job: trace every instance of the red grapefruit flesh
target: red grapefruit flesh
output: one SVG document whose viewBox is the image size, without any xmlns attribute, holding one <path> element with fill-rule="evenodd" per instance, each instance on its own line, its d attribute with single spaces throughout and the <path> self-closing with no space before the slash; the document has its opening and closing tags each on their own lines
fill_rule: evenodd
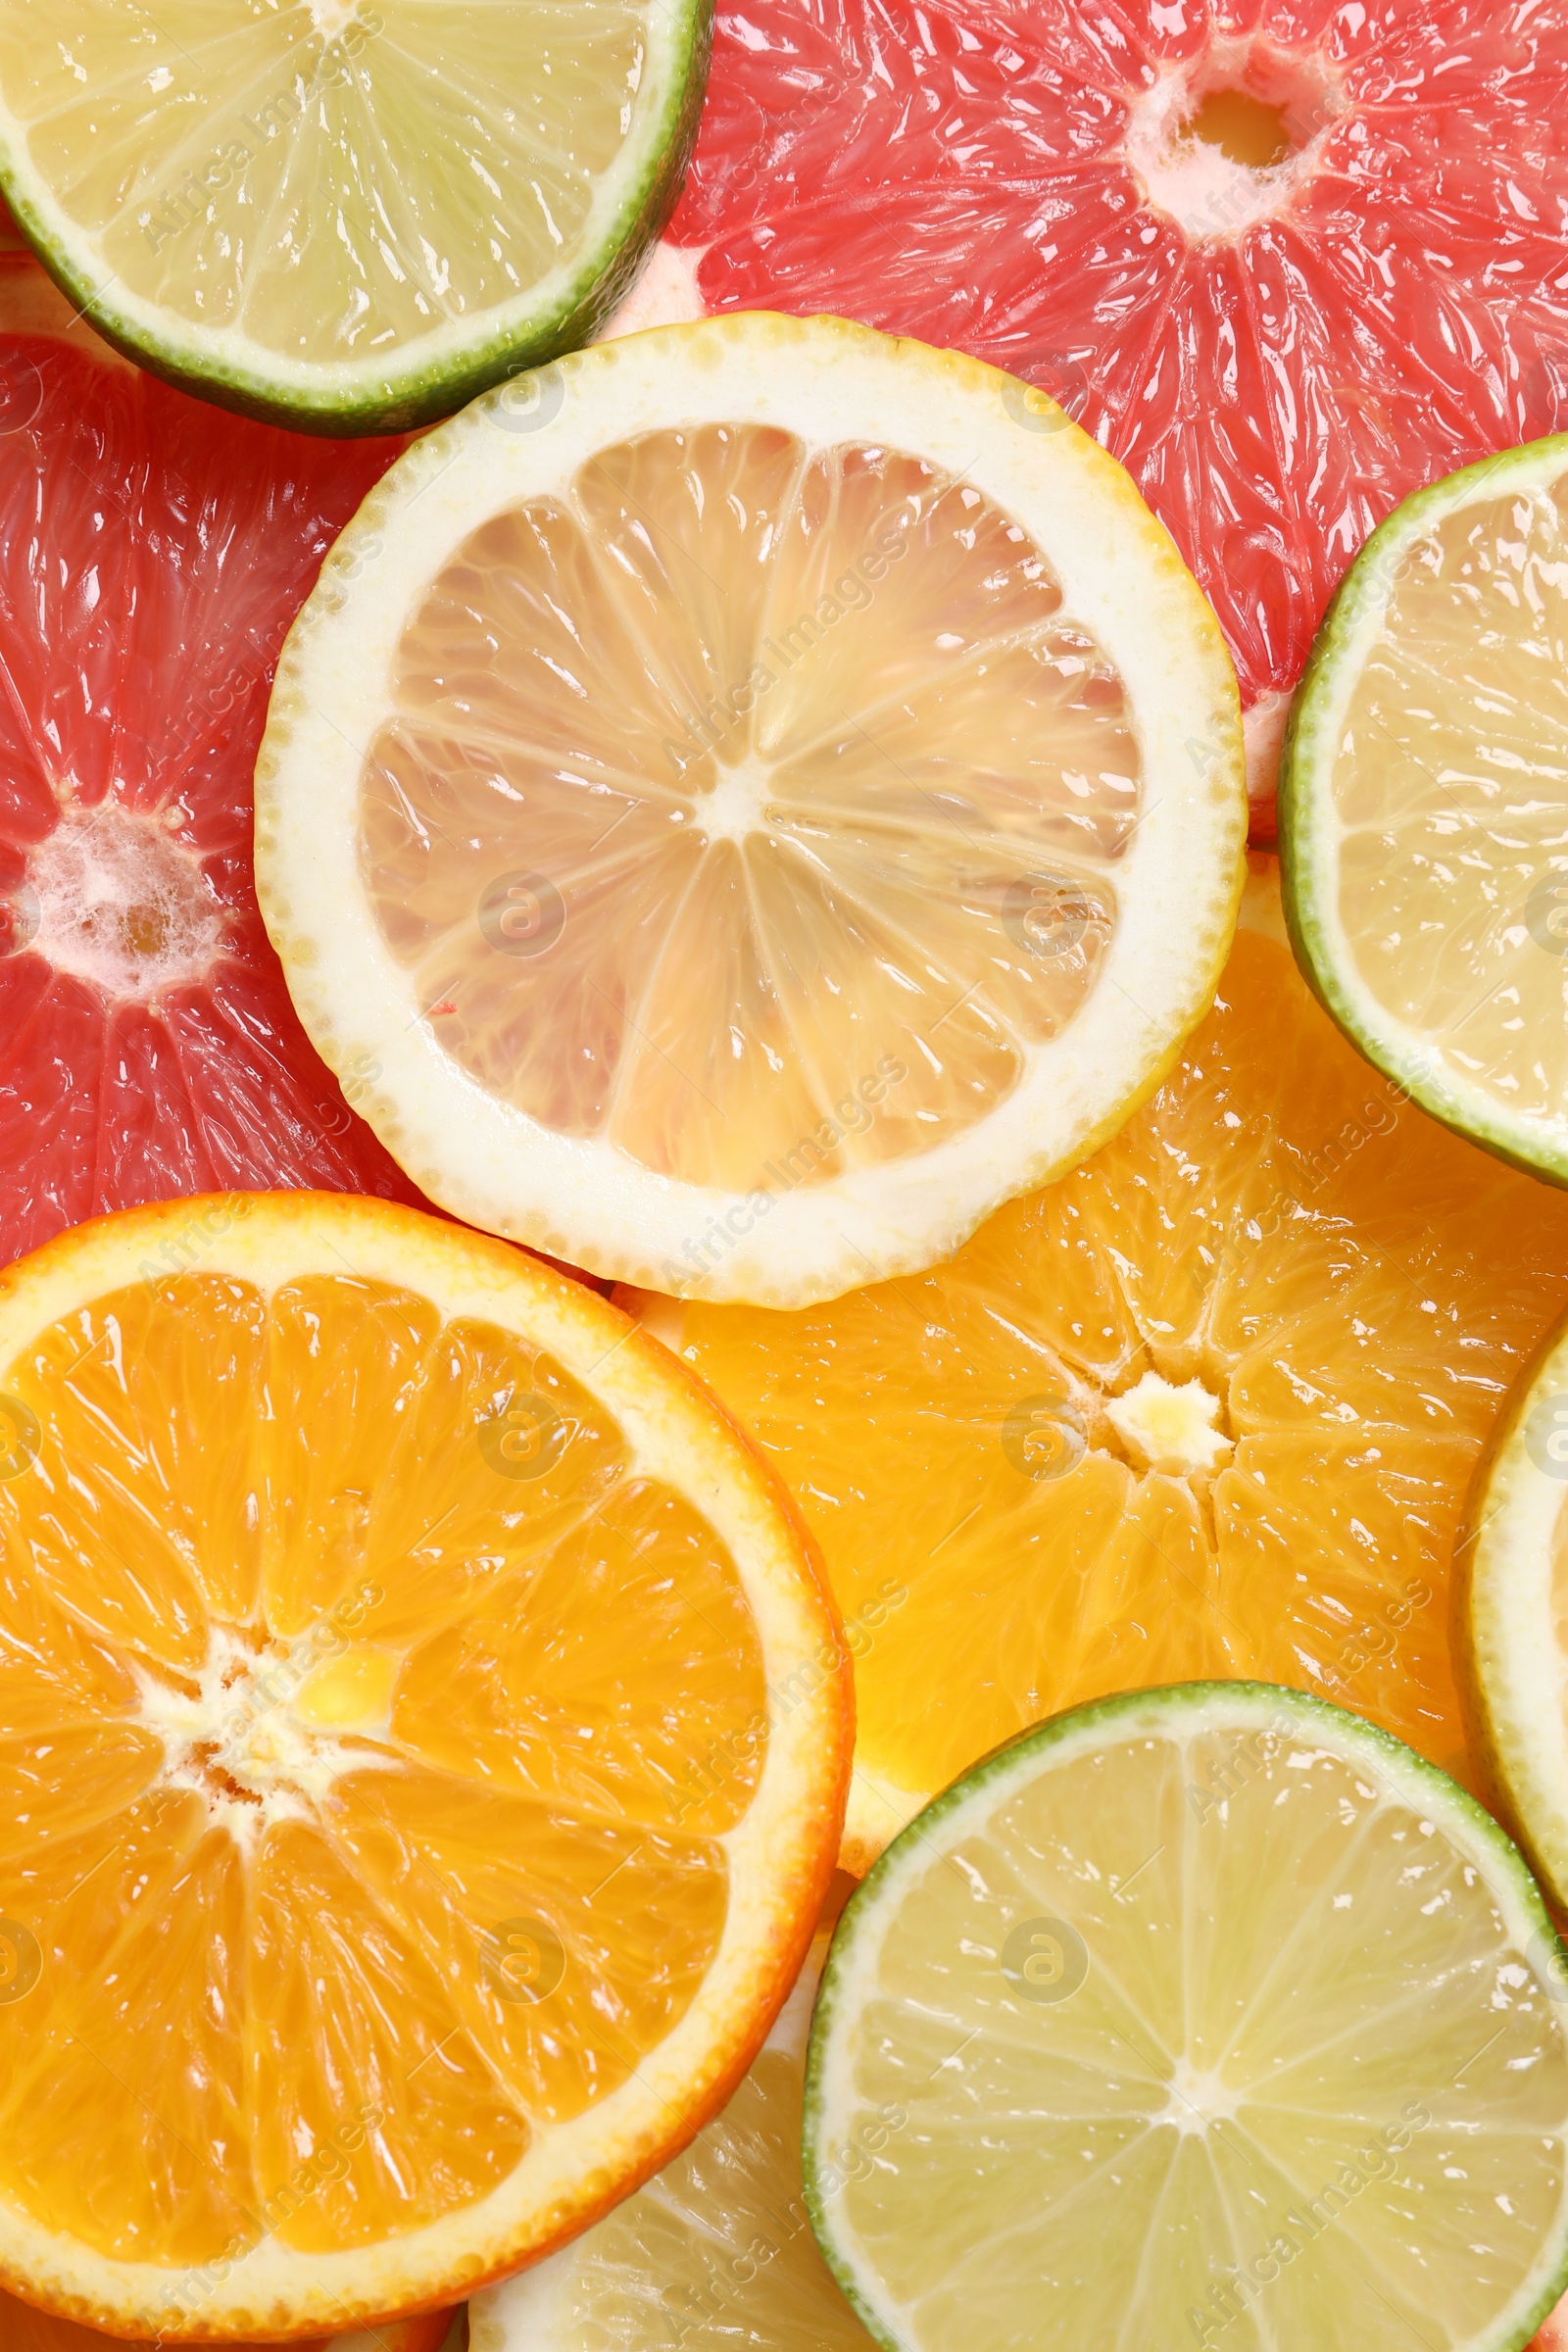
<svg viewBox="0 0 1568 2352">
<path fill-rule="evenodd" d="M 650 278 L 669 305 L 694 288 L 698 307 L 831 311 L 975 354 L 1042 385 L 1126 464 L 1217 609 L 1250 708 L 1255 830 L 1272 838 L 1272 762 L 1286 707 L 1328 596 L 1368 531 L 1407 493 L 1483 454 L 1568 425 L 1568 12 L 1516 0 L 721 0 L 707 113 L 683 201 Z"/>
<path fill-rule="evenodd" d="M 173 391 L 122 362 L 82 327 L 30 256 L 0 250 L 0 1263 L 97 1212 L 212 1189 L 317 1187 L 418 1200 L 305 1041 L 256 907 L 251 872 L 251 774 L 276 654 L 324 552 L 399 445 L 323 443 L 248 423 Z"/>
<path fill-rule="evenodd" d="M 1535 2338 L 1527 2348 L 1527 2352 L 1568 2352 L 1568 2298 L 1564 2298 L 1551 2313 Z"/>
</svg>

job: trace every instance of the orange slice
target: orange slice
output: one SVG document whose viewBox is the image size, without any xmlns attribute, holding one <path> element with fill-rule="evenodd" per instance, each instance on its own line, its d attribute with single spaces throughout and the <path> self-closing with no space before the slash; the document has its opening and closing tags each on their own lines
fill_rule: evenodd
<svg viewBox="0 0 1568 2352">
<path fill-rule="evenodd" d="M 927 1795 L 1029 1722 L 1102 1693 L 1208 1676 L 1284 1682 L 1360 1710 L 1464 1779 L 1470 1776 L 1448 1653 L 1448 1572 L 1465 1487 L 1505 1390 L 1568 1299 L 1568 1201 L 1447 1134 L 1358 1057 L 1305 989 L 1284 941 L 1273 867 L 1260 861 L 1217 1003 L 1173 1075 L 1104 1151 L 1068 1178 L 999 1212 L 947 1266 L 788 1315 L 645 1298 L 642 1310 L 731 1405 L 790 1482 L 822 1547 L 856 1658 L 859 1730 L 845 1860 L 859 1867 Z"/>
<path fill-rule="evenodd" d="M 462 2352 L 466 2342 L 464 2314 L 443 2312 L 401 2322 L 392 2322 L 372 2331 L 357 2330 L 351 2334 L 293 2340 L 287 2352 Z M 0 2335 L 7 2352 L 104 2352 L 110 2339 L 76 2322 L 45 2314 L 0 2292 Z M 284 2352 L 283 2346 L 252 2344 L 238 2352 Z"/>
<path fill-rule="evenodd" d="M 685 2143 L 746 2068 L 799 1966 L 838 1845 L 849 1735 L 848 1665 L 802 1535 L 773 1479 L 701 1389 L 601 1298 L 502 1245 L 382 1203 L 319 1195 L 228 1196 L 128 1212 L 62 1236 L 0 1281 L 0 2279 L 52 2309 L 162 2340 L 323 2332 L 444 2302 L 557 2244 Z"/>
</svg>

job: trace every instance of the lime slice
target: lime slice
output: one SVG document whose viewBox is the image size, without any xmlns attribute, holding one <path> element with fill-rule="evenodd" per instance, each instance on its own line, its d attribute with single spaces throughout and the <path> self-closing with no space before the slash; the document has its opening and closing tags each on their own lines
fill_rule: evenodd
<svg viewBox="0 0 1568 2352">
<path fill-rule="evenodd" d="M 1524 1846 L 1558 1906 L 1568 1911 L 1568 1324 L 1560 1324 L 1514 1390 L 1472 1489 L 1469 1510 L 1470 1541 L 1460 1545 L 1461 1577 L 1455 1599 L 1457 1642 L 1479 1748 Z"/>
<path fill-rule="evenodd" d="M 695 131 L 710 48 L 710 0 L 238 0 L 215 13 L 210 0 L 161 0 L 155 12 L 103 0 L 60 0 L 44 30 L 31 11 L 0 11 L 0 184 L 16 218 L 49 270 L 105 335 L 162 375 L 224 404 L 299 427 L 340 433 L 396 431 L 449 413 L 485 386 L 585 339 L 618 299 L 674 200 Z"/>
<path fill-rule="evenodd" d="M 1084 1158 L 1152 1088 L 1212 998 L 1242 894 L 1246 802 L 1235 677 L 1209 609 L 1122 469 L 1059 414 L 1000 370 L 839 321 L 742 314 L 604 342 L 489 395 L 403 455 L 339 540 L 284 647 L 257 769 L 257 881 L 265 916 L 309 1033 L 401 1163 L 443 1207 L 578 1265 L 657 1290 L 795 1305 L 947 1254 L 994 1205 Z"/>
<path fill-rule="evenodd" d="M 979 2345 L 1136 2346 L 1139 2352 L 1351 2352 L 1351 2347 L 1514 2352 L 1552 2304 L 1568 2272 L 1568 2014 L 1547 1988 L 1561 1951 L 1523 1861 L 1498 1827 L 1445 1775 L 1376 1729 L 1324 1702 L 1264 1685 L 1195 1684 L 1108 1699 L 1053 1719 L 974 1768 L 912 1822 L 851 1899 L 835 1938 L 811 2034 L 805 2132 L 807 2197 L 829 2263 L 874 2335 L 900 2352 L 970 2352 Z"/>
<path fill-rule="evenodd" d="M 804 2074 L 811 2008 L 828 1944 L 820 1935 L 760 2053 L 726 2106 L 680 2157 L 560 2253 L 474 2297 L 469 2307 L 471 2352 L 579 2352 L 589 2344 L 613 2352 L 731 2352 L 738 2340 L 773 2352 L 873 2352 L 873 2344 L 822 2263 L 803 2196 L 800 2149 Z"/>
<path fill-rule="evenodd" d="M 1494 1152 L 1555 1182 L 1568 1183 L 1568 435 L 1486 459 L 1405 501 L 1369 540 L 1329 607 L 1294 708 L 1281 770 L 1280 838 L 1288 915 L 1298 955 L 1324 1003 L 1364 1054 L 1433 1114 Z"/>
</svg>

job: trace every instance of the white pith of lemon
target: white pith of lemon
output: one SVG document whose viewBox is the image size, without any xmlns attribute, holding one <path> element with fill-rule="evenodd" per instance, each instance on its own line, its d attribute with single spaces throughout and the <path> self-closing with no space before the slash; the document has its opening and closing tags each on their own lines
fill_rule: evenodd
<svg viewBox="0 0 1568 2352">
<path fill-rule="evenodd" d="M 13 213 L 53 273 L 105 334 L 161 373 L 220 401 L 311 430 L 390 431 L 448 413 L 484 385 L 582 339 L 615 305 L 676 195 L 701 104 L 710 31 L 708 0 L 553 0 L 548 11 L 505 0 L 433 7 L 428 0 L 245 0 L 217 23 L 203 0 L 171 0 L 153 15 L 101 0 L 66 0 L 45 28 L 25 12 L 0 23 L 0 182 Z"/>
<path fill-rule="evenodd" d="M 307 1028 L 386 1143 L 431 1197 L 473 1222 L 647 1288 L 774 1303 L 814 1299 L 950 1252 L 993 1205 L 1084 1157 L 1159 1079 L 1214 990 L 1241 890 L 1246 812 L 1235 679 L 1210 612 L 1123 471 L 1056 411 L 997 370 L 838 321 L 739 315 L 599 345 L 469 409 L 399 461 L 340 541 L 285 647 L 256 775 L 261 903 Z"/>
<path fill-rule="evenodd" d="M 1280 842 L 1287 909 L 1298 954 L 1324 1003 L 1364 1054 L 1433 1114 L 1497 1153 L 1556 1183 L 1568 1183 L 1568 687 L 1561 655 L 1568 623 L 1568 436 L 1558 436 L 1485 459 L 1406 500 L 1375 532 L 1351 566 L 1322 624 L 1293 709 L 1281 773 Z"/>
<path fill-rule="evenodd" d="M 1326 1703 L 1268 1686 L 1197 1684 L 1106 1699 L 1051 1720 L 972 1770 L 917 1818 L 875 1866 L 840 1920 L 812 2028 L 805 2131 L 807 2194 L 820 2241 L 846 2293 L 888 2352 L 954 2352 L 979 2341 L 1342 2352 L 1370 2340 L 1512 2352 L 1552 2306 L 1568 2273 L 1568 2017 L 1553 1982 L 1562 1952 L 1522 1858 L 1494 1823 L 1446 1776 L 1377 1730 Z"/>
</svg>

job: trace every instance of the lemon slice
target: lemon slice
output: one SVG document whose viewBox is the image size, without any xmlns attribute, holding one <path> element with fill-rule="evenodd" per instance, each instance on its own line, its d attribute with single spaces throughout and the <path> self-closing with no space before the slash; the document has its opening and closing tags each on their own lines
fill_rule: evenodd
<svg viewBox="0 0 1568 2352">
<path fill-rule="evenodd" d="M 850 1901 L 835 1937 L 812 2031 L 805 2127 L 807 2199 L 830 2265 L 875 2337 L 897 2352 L 967 2352 L 975 2344 L 1138 2345 L 1142 2352 L 1345 2352 L 1363 2344 L 1514 2352 L 1557 2298 L 1568 2271 L 1568 2014 L 1545 1982 L 1562 1953 L 1528 1871 L 1500 1829 L 1449 1780 L 1387 1736 L 1324 1702 L 1259 1685 L 1194 1685 L 1109 1699 L 1054 1719 L 976 1768 L 911 1824 Z"/>
<path fill-rule="evenodd" d="M 448 413 L 481 388 L 587 336 L 617 301 L 671 207 L 695 132 L 707 67 L 711 10 L 698 0 L 242 0 L 216 13 L 208 0 L 162 0 L 154 12 L 106 0 L 63 0 L 44 25 L 28 12 L 0 12 L 0 187 L 39 257 L 103 333 L 162 375 L 225 404 L 306 429 L 342 433 L 391 431 Z"/>
<path fill-rule="evenodd" d="M 1280 836 L 1288 913 L 1297 950 L 1324 1002 L 1365 1054 L 1426 1108 L 1478 1143 L 1554 1182 L 1568 1183 L 1568 437 L 1559 436 L 1484 460 L 1405 501 L 1367 542 L 1329 609 L 1298 695 L 1282 766 Z"/>
<path fill-rule="evenodd" d="M 78 1227 L 8 1271 L 0 1293 L 0 2284 L 77 2321 L 169 2341 L 351 2333 L 388 2315 L 442 2304 L 560 2243 L 677 2150 L 717 2110 L 757 2050 L 808 1948 L 840 1836 L 849 1737 L 849 1668 L 794 1518 L 769 1475 L 702 1389 L 598 1296 L 493 1241 L 366 1199 L 288 1193 L 177 1201 Z"/>
<path fill-rule="evenodd" d="M 1568 1328 L 1560 1324 L 1516 1388 L 1473 1487 L 1468 1513 L 1468 1536 L 1458 1553 L 1464 1571 L 1456 1600 L 1456 1623 L 1479 1744 L 1521 1840 L 1557 1905 L 1568 1912 Z"/>
<path fill-rule="evenodd" d="M 526 416 L 493 394 L 404 456 L 344 533 L 284 649 L 257 772 L 257 874 L 266 917 L 308 1029 L 404 1166 L 441 1205 L 578 1264 L 663 1290 L 794 1303 L 943 1255 L 998 1201 L 1083 1156 L 1157 1080 L 1213 993 L 1241 895 L 1246 807 L 1234 675 L 1208 608 L 1119 466 L 1007 375 L 842 322 L 742 315 L 609 342 L 534 375 Z"/>
<path fill-rule="evenodd" d="M 578 2352 L 588 2342 L 612 2352 L 655 2352 L 676 2340 L 689 2352 L 723 2352 L 741 2336 L 768 2352 L 873 2352 L 871 2340 L 825 2268 L 808 2221 L 800 2176 L 803 2082 L 811 2007 L 828 1947 L 821 1935 L 748 2076 L 723 2109 L 680 2157 L 560 2254 L 477 2295 L 469 2307 L 471 2352 Z"/>
</svg>

